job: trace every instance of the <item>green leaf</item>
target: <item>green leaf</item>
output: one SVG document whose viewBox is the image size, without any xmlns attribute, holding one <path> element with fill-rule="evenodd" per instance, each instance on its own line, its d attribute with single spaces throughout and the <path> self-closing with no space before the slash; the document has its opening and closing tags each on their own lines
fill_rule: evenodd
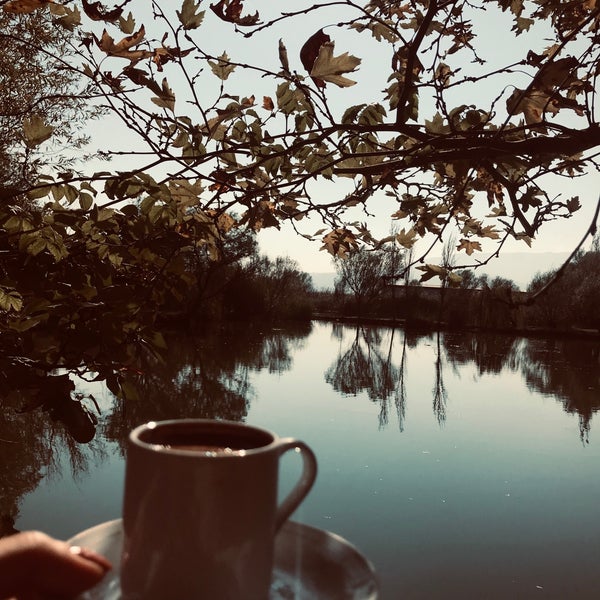
<svg viewBox="0 0 600 600">
<path fill-rule="evenodd" d="M 198 28 L 201 24 L 205 15 L 205 11 L 199 11 L 199 6 L 200 2 L 195 2 L 195 0 L 184 0 L 181 11 L 176 11 L 178 17 L 185 30 L 188 30 Z"/>
</svg>

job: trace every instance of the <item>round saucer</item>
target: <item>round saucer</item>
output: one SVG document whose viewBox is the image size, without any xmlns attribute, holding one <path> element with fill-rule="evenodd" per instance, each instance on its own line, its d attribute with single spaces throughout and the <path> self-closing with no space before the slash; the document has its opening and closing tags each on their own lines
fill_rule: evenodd
<svg viewBox="0 0 600 600">
<path fill-rule="evenodd" d="M 269 600 L 376 600 L 378 596 L 375 572 L 369 561 L 350 543 L 336 534 L 288 520 L 277 535 L 275 543 L 275 562 Z M 120 600 L 119 569 L 122 541 L 121 518 L 97 525 L 78 534 L 69 540 L 70 545 L 85 546 L 103 555 L 112 562 L 113 568 L 100 584 L 80 596 L 77 600 Z"/>
</svg>

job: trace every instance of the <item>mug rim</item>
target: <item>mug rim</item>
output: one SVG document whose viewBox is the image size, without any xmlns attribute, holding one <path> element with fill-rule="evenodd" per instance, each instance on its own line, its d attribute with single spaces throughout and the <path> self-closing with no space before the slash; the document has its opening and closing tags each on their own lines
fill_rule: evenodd
<svg viewBox="0 0 600 600">
<path fill-rule="evenodd" d="M 272 450 L 280 440 L 279 436 L 272 431 L 237 421 L 213 419 L 191 418 L 183 418 L 181 419 L 170 419 L 146 422 L 134 428 L 129 435 L 129 443 L 141 449 L 150 452 L 159 453 L 163 456 L 175 456 L 179 458 L 191 458 L 196 460 L 200 458 L 219 459 L 233 459 L 258 454 Z M 172 448 L 166 448 L 161 444 L 143 440 L 141 436 L 146 432 L 159 429 L 172 430 L 183 428 L 191 432 L 197 427 L 215 428 L 223 433 L 234 430 L 239 430 L 247 432 L 253 432 L 258 436 L 270 438 L 268 442 L 259 446 L 240 449 L 230 454 L 219 454 L 210 456 L 197 452 Z"/>
</svg>

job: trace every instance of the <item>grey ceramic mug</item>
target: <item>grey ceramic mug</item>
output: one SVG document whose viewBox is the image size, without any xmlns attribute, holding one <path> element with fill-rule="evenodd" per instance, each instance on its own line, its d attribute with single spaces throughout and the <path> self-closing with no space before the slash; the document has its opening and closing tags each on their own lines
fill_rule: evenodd
<svg viewBox="0 0 600 600">
<path fill-rule="evenodd" d="M 265 600 L 269 596 L 275 533 L 308 493 L 316 477 L 317 465 L 314 453 L 304 442 L 290 438 L 281 438 L 269 431 L 236 422 L 191 419 L 147 423 L 133 430 L 130 435 L 127 455 L 123 514 L 124 542 L 121 570 L 122 595 L 125 600 L 163 600 L 170 598 L 181 600 Z M 297 449 L 303 459 L 303 469 L 300 479 L 278 507 L 277 502 L 279 459 L 286 451 Z"/>
</svg>

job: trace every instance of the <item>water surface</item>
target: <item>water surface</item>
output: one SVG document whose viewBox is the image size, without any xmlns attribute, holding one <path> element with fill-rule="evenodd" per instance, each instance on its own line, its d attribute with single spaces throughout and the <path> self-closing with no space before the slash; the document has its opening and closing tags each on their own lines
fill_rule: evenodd
<svg viewBox="0 0 600 600">
<path fill-rule="evenodd" d="M 47 414 L 5 412 L 0 418 L 0 513 L 5 527 L 38 528 L 65 539 L 92 525 L 120 516 L 125 435 L 132 427 L 147 420 L 177 417 L 213 417 L 240 420 L 302 439 L 315 448 L 320 468 L 317 484 L 293 519 L 335 532 L 352 542 L 371 560 L 379 574 L 382 598 L 600 598 L 600 445 L 594 417 L 600 406 L 599 343 L 586 340 L 557 341 L 468 334 L 420 334 L 388 329 L 315 323 L 296 330 L 263 328 L 228 330 L 193 339 L 173 336 L 168 361 L 136 377 L 137 399 L 120 402 L 101 384 L 78 382 L 78 389 L 93 393 L 102 410 L 96 438 L 88 445 L 74 444 L 58 424 L 47 424 Z M 281 489 L 289 488 L 299 470 L 298 457 L 291 455 L 282 462 Z"/>
</svg>

